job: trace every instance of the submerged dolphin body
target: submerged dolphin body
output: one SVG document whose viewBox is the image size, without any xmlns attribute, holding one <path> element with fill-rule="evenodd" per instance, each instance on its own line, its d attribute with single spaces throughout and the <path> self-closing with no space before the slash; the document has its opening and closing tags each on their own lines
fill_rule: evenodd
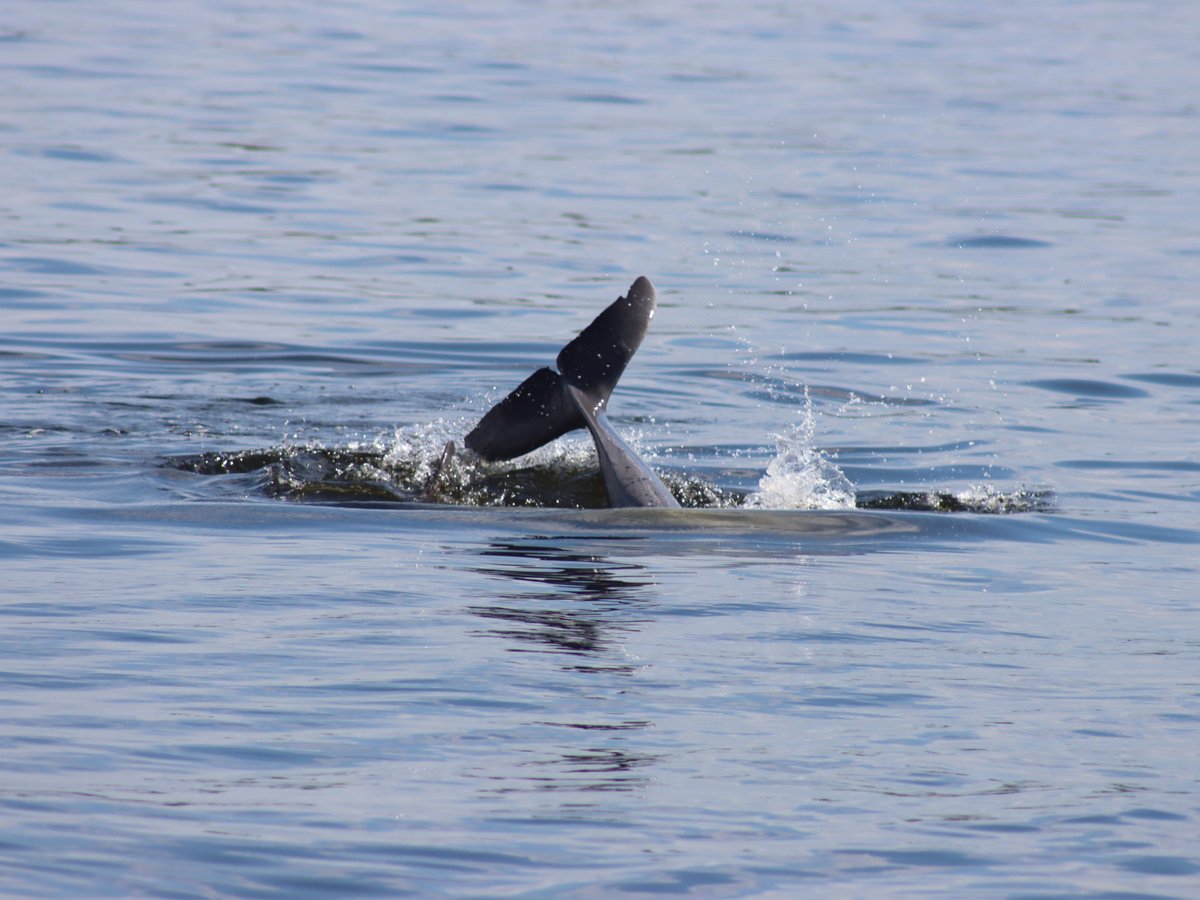
<svg viewBox="0 0 1200 900">
<path fill-rule="evenodd" d="M 557 372 L 547 367 L 538 370 L 488 412 L 464 440 L 467 447 L 487 460 L 508 460 L 529 452 L 570 431 L 587 427 L 594 441 L 611 507 L 676 507 L 680 506 L 663 482 L 614 430 L 605 415 L 606 404 L 624 369 L 643 340 L 656 306 L 656 293 L 648 278 L 638 277 L 625 297 L 620 297 L 557 354 Z"/>
</svg>

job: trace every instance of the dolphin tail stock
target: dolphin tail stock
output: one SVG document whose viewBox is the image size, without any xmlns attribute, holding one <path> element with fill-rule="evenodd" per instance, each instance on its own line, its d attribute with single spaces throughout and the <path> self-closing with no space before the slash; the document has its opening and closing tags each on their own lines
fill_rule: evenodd
<svg viewBox="0 0 1200 900">
<path fill-rule="evenodd" d="M 590 425 L 580 406 L 594 413 L 602 411 L 628 363 L 642 342 L 656 307 L 656 294 L 650 281 L 643 276 L 635 280 L 627 294 L 613 302 L 559 352 L 556 362 L 559 372 L 547 367 L 537 370 L 488 412 L 463 440 L 467 447 L 487 460 L 508 460 L 532 451 L 566 433 Z"/>
<path fill-rule="evenodd" d="M 595 446 L 602 476 L 611 507 L 645 507 L 678 508 L 680 504 L 652 468 L 644 462 L 612 427 L 602 409 L 596 409 L 578 388 L 568 385 L 567 389 L 575 399 L 583 415 Z"/>
</svg>

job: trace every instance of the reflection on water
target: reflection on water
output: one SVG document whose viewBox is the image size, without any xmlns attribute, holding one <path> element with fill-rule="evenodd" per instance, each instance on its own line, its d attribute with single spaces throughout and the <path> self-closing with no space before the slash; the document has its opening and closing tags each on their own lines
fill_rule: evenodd
<svg viewBox="0 0 1200 900">
<path fill-rule="evenodd" d="M 649 777 L 640 771 L 657 762 L 658 756 L 611 748 L 589 748 L 574 752 L 567 752 L 555 757 L 533 760 L 522 765 L 529 771 L 524 777 L 535 790 L 550 792 L 574 791 L 593 792 L 629 792 L 643 787 Z M 493 789 L 492 793 L 506 793 L 526 787 L 499 787 Z"/>
<path fill-rule="evenodd" d="M 636 599 L 638 593 L 653 582 L 649 579 L 632 579 L 627 574 L 646 572 L 646 567 L 633 563 L 617 563 L 595 555 L 553 545 L 546 537 L 522 541 L 494 543 L 480 554 L 485 557 L 515 560 L 533 560 L 552 563 L 551 568 L 519 563 L 478 567 L 476 571 L 513 580 L 547 584 L 565 589 L 570 598 L 621 603 Z M 639 540 L 631 536 L 606 535 L 595 538 L 608 544 Z M 626 577 L 618 577 L 617 572 L 624 573 Z"/>
<path fill-rule="evenodd" d="M 503 580 L 506 584 L 520 589 L 498 593 L 498 604 L 470 606 L 470 611 L 483 618 L 504 623 L 487 631 L 517 642 L 511 651 L 567 653 L 587 661 L 574 661 L 569 668 L 579 671 L 630 672 L 634 669 L 624 661 L 613 663 L 601 659 L 612 651 L 617 637 L 633 628 L 629 619 L 610 615 L 638 602 L 640 593 L 654 582 L 647 576 L 637 577 L 646 567 L 632 563 L 616 563 L 597 556 L 553 544 L 546 537 L 527 540 L 493 543 L 479 552 L 490 564 L 476 567 L 477 572 Z M 630 537 L 605 537 L 605 541 L 618 542 Z"/>
<path fill-rule="evenodd" d="M 493 604 L 469 606 L 469 611 L 489 622 L 489 627 L 478 633 L 504 639 L 510 652 L 564 654 L 572 659 L 560 669 L 601 680 L 583 695 L 595 702 L 570 721 L 537 721 L 531 725 L 553 729 L 558 738 L 545 741 L 546 754 L 518 764 L 519 775 L 489 773 L 487 794 L 529 790 L 558 792 L 629 791 L 641 787 L 647 778 L 639 772 L 661 757 L 628 747 L 630 736 L 653 726 L 645 719 L 602 720 L 610 710 L 602 690 L 614 676 L 624 680 L 639 668 L 622 655 L 621 640 L 637 628 L 627 612 L 646 602 L 646 589 L 654 584 L 645 566 L 611 559 L 565 546 L 546 536 L 524 540 L 494 542 L 478 552 L 487 561 L 474 571 L 499 580 L 504 587 Z M 607 543 L 633 540 L 619 535 L 594 538 Z M 573 738 L 588 741 L 583 747 L 571 742 Z"/>
</svg>

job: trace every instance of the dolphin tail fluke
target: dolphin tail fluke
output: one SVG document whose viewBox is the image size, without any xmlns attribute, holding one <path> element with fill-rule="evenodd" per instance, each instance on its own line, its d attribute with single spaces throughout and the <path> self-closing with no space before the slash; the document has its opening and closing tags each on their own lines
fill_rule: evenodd
<svg viewBox="0 0 1200 900">
<path fill-rule="evenodd" d="M 586 395 L 594 410 L 603 408 L 630 360 L 643 341 L 656 307 L 656 294 L 651 282 L 643 276 L 635 280 L 626 296 L 619 298 L 598 315 L 580 334 L 560 351 L 556 361 L 559 370 L 569 383 Z"/>
<path fill-rule="evenodd" d="M 488 412 L 464 439 L 465 446 L 487 460 L 508 460 L 525 454 L 576 428 L 584 427 L 585 423 L 574 402 L 566 392 L 562 376 L 548 367 L 535 372 Z"/>
<path fill-rule="evenodd" d="M 580 411 L 577 399 L 581 393 L 593 413 L 604 408 L 623 371 L 643 340 L 656 306 L 655 290 L 648 279 L 640 276 L 632 285 L 627 296 L 618 298 L 557 354 L 559 373 L 549 368 L 539 369 L 486 414 L 463 441 L 468 448 L 487 460 L 508 460 L 527 453 L 572 430 L 585 427 L 587 423 Z M 580 392 L 573 396 L 567 389 L 568 384 Z"/>
</svg>

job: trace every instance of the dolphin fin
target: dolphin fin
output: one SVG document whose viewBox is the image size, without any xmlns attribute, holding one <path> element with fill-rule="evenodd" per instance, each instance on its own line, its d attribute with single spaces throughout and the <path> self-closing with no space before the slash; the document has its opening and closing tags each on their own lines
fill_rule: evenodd
<svg viewBox="0 0 1200 900">
<path fill-rule="evenodd" d="M 619 298 L 598 315 L 580 334 L 560 351 L 556 361 L 559 370 L 569 383 L 583 392 L 591 402 L 593 410 L 603 409 L 628 363 L 643 341 L 656 307 L 656 294 L 651 282 L 642 275 L 634 281 L 626 296 Z"/>
<path fill-rule="evenodd" d="M 508 460 L 527 453 L 570 431 L 588 425 L 574 397 L 566 391 L 569 384 L 583 394 L 591 410 L 602 410 L 627 365 L 644 338 L 656 305 L 656 295 L 651 282 L 643 276 L 634 281 L 627 295 L 617 299 L 559 352 L 557 359 L 558 373 L 548 367 L 539 369 L 487 413 L 463 441 L 468 448 L 487 460 Z"/>
<path fill-rule="evenodd" d="M 465 446 L 487 460 L 508 460 L 525 454 L 574 429 L 584 427 L 585 423 L 574 401 L 565 393 L 563 376 L 546 366 L 536 371 L 488 412 L 464 439 Z"/>
</svg>

